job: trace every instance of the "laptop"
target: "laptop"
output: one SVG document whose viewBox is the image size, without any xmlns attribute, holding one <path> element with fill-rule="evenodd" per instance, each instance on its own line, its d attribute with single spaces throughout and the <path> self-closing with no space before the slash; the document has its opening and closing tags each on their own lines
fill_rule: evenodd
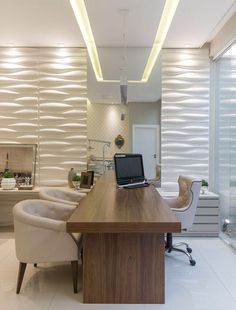
<svg viewBox="0 0 236 310">
<path fill-rule="evenodd" d="M 134 188 L 148 186 L 148 184 L 144 175 L 144 172 L 142 156 L 141 154 L 124 154 L 118 153 L 114 155 L 115 170 L 117 186 L 123 188 Z"/>
</svg>

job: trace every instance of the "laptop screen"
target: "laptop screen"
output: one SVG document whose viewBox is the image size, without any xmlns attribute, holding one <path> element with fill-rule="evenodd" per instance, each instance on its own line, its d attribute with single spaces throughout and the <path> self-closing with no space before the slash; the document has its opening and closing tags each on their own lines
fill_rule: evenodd
<svg viewBox="0 0 236 310">
<path fill-rule="evenodd" d="M 118 185 L 133 183 L 137 182 L 141 182 L 145 179 L 144 174 L 143 163 L 141 154 L 115 154 L 114 158 L 115 166 L 116 178 Z"/>
</svg>

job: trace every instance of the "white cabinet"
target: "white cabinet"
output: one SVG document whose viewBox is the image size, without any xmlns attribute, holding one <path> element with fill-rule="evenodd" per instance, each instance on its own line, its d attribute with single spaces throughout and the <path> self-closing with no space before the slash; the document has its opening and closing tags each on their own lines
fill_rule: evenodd
<svg viewBox="0 0 236 310">
<path fill-rule="evenodd" d="M 200 194 L 199 200 L 193 225 L 187 232 L 183 232 L 181 233 L 187 236 L 218 236 L 219 232 L 219 196 L 214 193 L 210 192 L 206 192 L 205 194 Z M 164 197 L 174 197 L 179 194 L 176 192 L 165 192 L 158 188 L 158 192 Z"/>
<path fill-rule="evenodd" d="M 208 193 L 201 195 L 200 194 L 199 202 L 197 208 L 196 213 L 192 227 L 185 233 L 186 235 L 207 236 L 218 236 L 219 232 L 219 198 L 216 194 L 208 192 Z"/>
</svg>

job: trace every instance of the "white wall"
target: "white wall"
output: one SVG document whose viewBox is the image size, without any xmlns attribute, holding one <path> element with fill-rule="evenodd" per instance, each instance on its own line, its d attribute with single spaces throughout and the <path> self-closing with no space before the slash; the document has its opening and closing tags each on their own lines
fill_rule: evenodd
<svg viewBox="0 0 236 310">
<path fill-rule="evenodd" d="M 87 122 L 88 134 L 88 139 L 95 139 L 109 141 L 111 142 L 111 147 L 105 149 L 105 157 L 110 160 L 116 152 L 128 152 L 129 143 L 128 130 L 128 114 L 127 107 L 123 105 L 105 104 L 89 103 L 87 111 L 88 111 L 88 118 Z M 102 150 L 103 144 L 95 142 L 92 142 L 91 145 L 93 148 L 93 150 L 89 151 L 88 156 L 93 155 L 97 157 L 102 157 Z M 125 143 L 122 148 L 119 149 L 114 142 L 115 139 L 119 134 L 123 136 Z M 125 119 L 121 121 L 121 115 L 123 112 L 125 115 Z"/>
<path fill-rule="evenodd" d="M 87 124 L 88 132 L 88 138 L 94 139 L 105 140 L 112 142 L 111 148 L 106 148 L 106 158 L 111 159 L 116 152 L 132 152 L 132 127 L 136 124 L 160 125 L 160 102 L 147 102 L 143 103 L 137 102 L 132 102 L 127 105 L 115 104 L 106 104 L 88 103 L 88 120 Z M 97 157 L 102 157 L 102 144 L 94 142 L 90 144 L 94 149 L 90 151 L 88 155 L 94 155 Z M 119 133 L 125 138 L 125 144 L 121 149 L 117 148 L 114 142 L 115 138 Z M 122 112 L 125 114 L 125 118 L 122 122 L 121 117 Z"/>
<path fill-rule="evenodd" d="M 86 50 L 78 48 L 0 48 L 0 76 L 1 80 L 0 97 L 0 143 L 27 144 L 38 144 L 37 171 L 36 182 L 41 185 L 66 185 L 68 171 L 72 167 L 80 171 L 86 169 L 87 151 L 87 57 Z"/>
<path fill-rule="evenodd" d="M 209 54 L 208 49 L 165 49 L 162 55 L 162 95 L 161 128 L 161 146 L 162 185 L 169 187 L 176 187 L 176 183 L 179 175 L 186 175 L 208 180 L 209 168 L 209 104 L 210 73 Z"/>
<path fill-rule="evenodd" d="M 142 102 L 144 103 L 136 102 L 132 102 L 128 103 L 129 117 L 129 139 L 130 145 L 129 149 L 131 153 L 132 151 L 132 131 L 133 125 L 137 124 L 146 125 L 144 124 L 153 125 L 159 125 L 160 123 L 160 117 L 161 105 L 160 101 L 156 102 Z"/>
</svg>

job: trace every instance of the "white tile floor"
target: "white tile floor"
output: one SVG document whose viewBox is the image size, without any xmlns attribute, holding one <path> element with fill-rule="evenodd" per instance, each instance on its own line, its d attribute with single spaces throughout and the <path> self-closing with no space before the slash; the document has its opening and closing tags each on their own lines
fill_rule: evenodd
<svg viewBox="0 0 236 310">
<path fill-rule="evenodd" d="M 91 309 L 96 310 L 108 309 L 121 310 L 156 310 L 160 309 L 177 310 L 187 310 L 192 309 L 211 310 L 236 309 L 236 254 L 229 248 L 219 238 L 190 238 L 188 239 L 193 249 L 193 255 L 197 262 L 195 267 L 190 266 L 183 255 L 176 253 L 166 256 L 166 301 L 165 305 L 88 305 L 82 304 L 82 292 L 76 295 L 72 293 L 71 269 L 69 265 L 51 266 L 53 265 L 41 266 L 35 269 L 32 265 L 27 266 L 26 272 L 20 296 L 15 294 L 15 290 L 18 267 L 18 263 L 15 256 L 14 245 L 14 239 L 9 239 L 10 235 L 0 233 L 0 310 L 13 310 L 17 309 L 30 310 L 55 310 L 65 309 L 70 310 L 78 309 L 85 310 Z"/>
</svg>

